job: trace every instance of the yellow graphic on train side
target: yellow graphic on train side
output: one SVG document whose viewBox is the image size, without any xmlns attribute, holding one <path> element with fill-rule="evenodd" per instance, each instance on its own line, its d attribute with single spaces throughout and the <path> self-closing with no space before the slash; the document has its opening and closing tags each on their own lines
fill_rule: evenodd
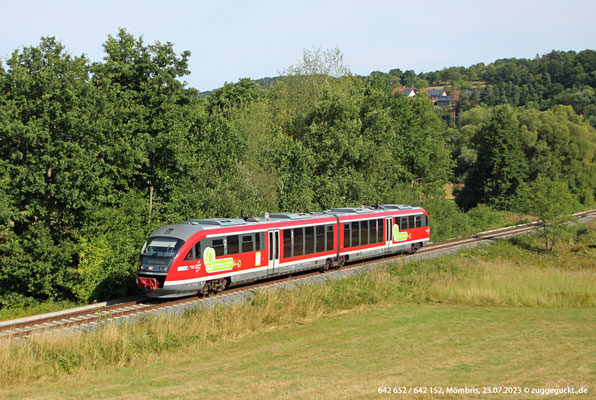
<svg viewBox="0 0 596 400">
<path fill-rule="evenodd" d="M 216 254 L 214 249 L 210 247 L 206 247 L 203 253 L 203 257 L 206 270 L 209 274 L 210 273 L 233 270 L 234 266 L 240 268 L 241 264 L 241 260 L 235 261 L 233 257 L 222 258 L 220 259 L 216 259 Z"/>
<path fill-rule="evenodd" d="M 406 240 L 411 239 L 411 233 L 410 233 L 406 231 L 401 231 L 399 230 L 399 226 L 397 224 L 393 224 L 393 242 L 405 241 Z"/>
</svg>

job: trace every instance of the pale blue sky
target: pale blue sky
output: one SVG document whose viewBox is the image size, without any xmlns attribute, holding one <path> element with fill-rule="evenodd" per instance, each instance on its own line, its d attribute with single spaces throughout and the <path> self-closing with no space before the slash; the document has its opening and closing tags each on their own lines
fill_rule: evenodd
<svg viewBox="0 0 596 400">
<path fill-rule="evenodd" d="M 115 35 L 121 26 L 136 36 L 142 35 L 146 43 L 173 41 L 176 51 L 191 50 L 190 75 L 185 78 L 189 85 L 202 91 L 216 88 L 244 77 L 256 79 L 275 75 L 300 60 L 304 49 L 338 47 L 344 53 L 344 61 L 355 74 L 368 74 L 375 70 L 387 72 L 391 68 L 412 69 L 418 72 L 436 70 L 455 65 L 469 66 L 479 62 L 489 63 L 499 58 L 523 57 L 530 58 L 553 50 L 579 50 L 596 48 L 596 0 L 488 1 L 481 0 L 447 1 L 385 1 L 381 0 L 347 1 L 306 0 L 290 2 L 272 1 L 176 1 L 106 0 L 93 2 L 61 0 L 43 1 L 21 0 L 0 1 L 0 58 L 5 59 L 18 47 L 38 44 L 41 36 L 55 36 L 75 55 L 85 54 L 95 62 L 103 57 L 102 45 L 109 34 Z"/>
</svg>

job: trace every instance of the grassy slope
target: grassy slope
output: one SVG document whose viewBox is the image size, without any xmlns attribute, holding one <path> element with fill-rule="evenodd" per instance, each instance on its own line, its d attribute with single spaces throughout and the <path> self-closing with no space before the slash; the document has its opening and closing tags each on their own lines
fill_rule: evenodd
<svg viewBox="0 0 596 400">
<path fill-rule="evenodd" d="M 596 379 L 596 234 L 593 223 L 592 231 L 580 230 L 575 239 L 551 255 L 528 237 L 450 256 L 402 266 L 395 266 L 372 274 L 315 287 L 304 287 L 295 292 L 263 294 L 250 304 L 238 307 L 190 313 L 180 320 L 147 320 L 136 326 L 111 327 L 89 335 L 35 342 L 27 347 L 11 346 L 0 348 L 0 384 L 10 387 L 0 391 L 0 397 L 68 397 L 129 398 L 142 397 L 261 398 L 266 397 L 297 398 L 368 398 L 378 396 L 377 387 L 402 385 L 441 386 L 525 385 L 535 387 L 589 386 L 593 397 Z"/>
<path fill-rule="evenodd" d="M 17 308 L 0 309 L 0 321 L 1 321 L 25 317 L 67 309 L 85 305 L 69 301 L 54 302 L 48 301 L 48 302 L 29 305 Z"/>
<path fill-rule="evenodd" d="M 232 341 L 193 347 L 185 351 L 166 355 L 143 366 L 131 366 L 88 373 L 32 386 L 22 386 L 1 394 L 10 398 L 80 398 L 84 397 L 105 398 L 252 398 L 383 398 L 377 392 L 379 386 L 462 386 L 509 385 L 548 388 L 594 384 L 594 355 L 596 351 L 596 314 L 591 310 L 496 308 L 418 305 L 395 305 L 357 310 L 347 313 Z"/>
</svg>

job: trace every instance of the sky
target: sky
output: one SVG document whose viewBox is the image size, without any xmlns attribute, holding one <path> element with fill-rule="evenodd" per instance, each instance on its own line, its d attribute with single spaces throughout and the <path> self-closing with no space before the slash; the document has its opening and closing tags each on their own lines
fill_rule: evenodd
<svg viewBox="0 0 596 400">
<path fill-rule="evenodd" d="M 448 1 L 352 0 L 251 1 L 107 0 L 97 1 L 73 0 L 31 1 L 0 0 L 0 57 L 3 65 L 12 52 L 23 47 L 38 45 L 41 37 L 54 36 L 74 55 L 84 54 L 93 61 L 101 61 L 104 55 L 102 45 L 109 35 L 115 36 L 121 27 L 137 37 L 142 36 L 145 43 L 172 42 L 177 53 L 190 50 L 189 75 L 183 78 L 189 86 L 202 91 L 211 90 L 246 77 L 254 79 L 276 76 L 292 65 L 299 63 L 305 50 L 338 48 L 343 54 L 345 63 L 353 74 L 367 75 L 373 71 L 387 72 L 391 69 L 413 70 L 417 73 L 433 71 L 453 66 L 469 66 L 480 62 L 489 63 L 501 58 L 531 58 L 556 50 L 573 50 L 596 49 L 596 0 L 519 0 L 515 1 L 455 0 Z"/>
</svg>

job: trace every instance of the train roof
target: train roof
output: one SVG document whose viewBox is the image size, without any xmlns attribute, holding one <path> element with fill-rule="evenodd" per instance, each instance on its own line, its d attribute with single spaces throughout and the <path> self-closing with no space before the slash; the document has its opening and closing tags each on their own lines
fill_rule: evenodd
<svg viewBox="0 0 596 400">
<path fill-rule="evenodd" d="M 265 213 L 258 217 L 248 217 L 247 219 L 237 218 L 222 218 L 192 219 L 187 221 L 182 224 L 173 224 L 160 227 L 151 233 L 150 237 L 161 236 L 168 236 L 186 240 L 199 231 L 229 227 L 254 226 L 279 222 L 283 222 L 316 219 L 336 216 L 344 216 L 377 213 L 383 213 L 389 211 L 404 211 L 420 209 L 422 208 L 408 205 L 382 204 L 384 205 L 373 206 L 351 207 L 335 208 L 320 212 L 298 213 Z"/>
</svg>

